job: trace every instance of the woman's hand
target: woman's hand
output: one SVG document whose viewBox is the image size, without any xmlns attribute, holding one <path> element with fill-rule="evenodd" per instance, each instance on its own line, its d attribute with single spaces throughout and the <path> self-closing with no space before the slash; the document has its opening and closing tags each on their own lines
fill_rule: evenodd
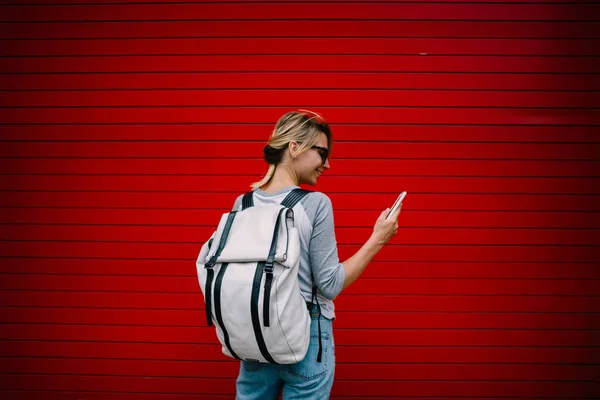
<svg viewBox="0 0 600 400">
<path fill-rule="evenodd" d="M 391 215 L 389 219 L 386 219 L 391 209 L 388 208 L 382 212 L 376 222 L 372 236 L 379 244 L 383 245 L 387 243 L 397 232 L 398 228 L 398 219 L 402 206 L 402 204 L 395 213 Z"/>
<path fill-rule="evenodd" d="M 386 218 L 390 212 L 390 208 L 383 211 L 377 220 L 372 234 L 368 241 L 351 257 L 343 263 L 346 274 L 343 289 L 347 288 L 350 285 L 357 279 L 367 266 L 372 259 L 382 248 L 396 233 L 398 229 L 398 218 L 401 209 L 401 205 L 397 211 L 386 220 Z"/>
</svg>

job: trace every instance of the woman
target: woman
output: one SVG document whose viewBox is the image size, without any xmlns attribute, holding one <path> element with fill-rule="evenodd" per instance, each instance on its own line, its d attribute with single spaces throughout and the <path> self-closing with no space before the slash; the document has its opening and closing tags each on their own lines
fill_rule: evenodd
<svg viewBox="0 0 600 400">
<path fill-rule="evenodd" d="M 276 399 L 283 389 L 283 398 L 304 399 L 328 399 L 333 384 L 335 364 L 334 342 L 332 331 L 332 322 L 335 318 L 333 299 L 359 277 L 371 260 L 397 231 L 399 210 L 386 221 L 389 209 L 384 210 L 376 221 L 372 235 L 354 255 L 342 263 L 339 261 L 335 237 L 332 204 L 327 195 L 317 192 L 313 192 L 306 196 L 294 207 L 295 223 L 299 228 L 301 245 L 301 257 L 298 277 L 301 293 L 310 305 L 313 281 L 317 288 L 317 296 L 321 311 L 320 323 L 321 328 L 322 361 L 318 362 L 319 339 L 318 326 L 319 313 L 316 304 L 311 311 L 312 316 L 310 345 L 304 360 L 297 364 L 279 365 L 242 361 L 236 385 L 238 399 Z M 268 144 L 264 149 L 264 157 L 270 167 L 262 180 L 252 185 L 254 204 L 279 204 L 291 190 L 302 184 L 314 186 L 321 175 L 331 167 L 329 159 L 332 145 L 331 131 L 325 120 L 319 115 L 311 111 L 300 110 L 284 114 L 278 121 Z M 234 206 L 234 210 L 240 209 L 243 199 L 239 196 Z"/>
</svg>

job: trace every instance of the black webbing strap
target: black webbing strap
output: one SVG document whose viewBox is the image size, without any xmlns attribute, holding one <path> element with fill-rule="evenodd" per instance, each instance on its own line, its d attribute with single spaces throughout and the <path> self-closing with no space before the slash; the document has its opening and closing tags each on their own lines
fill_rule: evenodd
<svg viewBox="0 0 600 400">
<path fill-rule="evenodd" d="M 281 203 L 281 205 L 288 208 L 292 208 L 304 197 L 310 193 L 312 191 L 297 188 L 290 191 L 290 192 L 284 199 Z"/>
<path fill-rule="evenodd" d="M 212 267 L 207 269 L 207 275 L 205 293 L 206 320 L 208 326 L 212 326 L 212 283 L 214 276 L 214 271 Z"/>
<path fill-rule="evenodd" d="M 213 268 L 218 258 L 222 252 L 227 240 L 227 237 L 231 228 L 236 212 L 234 211 L 229 213 L 225 226 L 221 235 L 219 246 L 213 256 L 205 265 L 205 269 L 207 269 L 207 276 L 205 293 L 206 317 L 208 326 L 212 326 L 212 282 L 214 278 L 214 272 Z M 211 241 L 209 247 L 213 244 Z"/>
<path fill-rule="evenodd" d="M 218 258 L 222 252 L 224 248 L 232 225 L 237 211 L 233 211 L 229 213 L 229 214 L 224 228 L 221 235 L 219 246 L 209 261 L 205 264 L 205 268 L 212 268 L 216 263 Z"/>
<path fill-rule="evenodd" d="M 242 210 L 244 210 L 248 208 L 253 206 L 253 192 L 247 192 L 242 198 Z"/>
<path fill-rule="evenodd" d="M 317 356 L 317 362 L 321 364 L 322 358 L 322 338 L 320 321 L 321 317 L 321 308 L 318 300 L 317 293 L 317 288 L 315 284 L 313 278 L 312 293 L 310 305 L 310 313 L 312 313 L 312 309 L 316 301 L 318 314 L 317 318 L 318 324 L 318 330 L 319 348 Z"/>
<path fill-rule="evenodd" d="M 272 241 L 269 253 L 267 259 L 266 264 L 266 268 L 272 270 L 274 262 L 278 239 L 279 237 L 279 230 L 281 222 L 281 217 L 285 209 L 284 207 L 279 211 L 275 225 L 274 232 L 272 237 Z"/>
<path fill-rule="evenodd" d="M 228 263 L 222 263 L 216 278 L 214 289 L 214 300 L 215 316 L 220 327 L 223 333 L 224 339 L 225 344 L 231 355 L 239 360 L 240 358 L 234 351 L 231 346 L 229 336 L 224 323 L 222 315 L 221 306 L 221 289 L 223 278 L 228 266 Z"/>
<path fill-rule="evenodd" d="M 270 293 L 272 285 L 273 279 L 273 271 L 266 271 L 265 285 L 264 288 L 263 311 L 263 323 L 265 327 L 270 327 Z"/>
<path fill-rule="evenodd" d="M 207 275 L 206 286 L 205 290 L 206 294 L 205 302 L 206 310 L 207 325 L 212 327 L 211 304 L 212 291 L 211 289 L 214 273 L 211 267 L 207 271 Z M 208 246 L 209 252 L 213 242 L 214 238 L 210 238 L 208 242 Z"/>
<path fill-rule="evenodd" d="M 269 353 L 265 343 L 261 328 L 259 319 L 258 304 L 260 289 L 260 285 L 262 278 L 264 266 L 265 262 L 258 262 L 257 265 L 252 288 L 250 304 L 252 324 L 257 344 L 262 355 L 269 363 L 277 364 Z"/>
<path fill-rule="evenodd" d="M 281 223 L 281 216 L 286 209 L 282 207 L 278 214 L 275 226 L 271 245 L 267 260 L 264 264 L 264 270 L 266 273 L 263 301 L 263 322 L 265 327 L 270 327 L 270 321 L 269 314 L 270 306 L 270 293 L 273 279 L 274 265 L 275 254 L 276 252 L 279 235 L 279 230 Z"/>
</svg>

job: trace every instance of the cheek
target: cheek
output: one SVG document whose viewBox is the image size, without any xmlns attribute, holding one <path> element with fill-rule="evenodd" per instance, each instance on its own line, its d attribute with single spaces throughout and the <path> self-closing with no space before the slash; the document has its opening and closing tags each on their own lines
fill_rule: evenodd
<svg viewBox="0 0 600 400">
<path fill-rule="evenodd" d="M 298 164 L 299 170 L 307 174 L 311 174 L 322 165 L 320 157 L 316 154 L 312 155 L 307 154 L 307 157 L 301 160 Z"/>
</svg>

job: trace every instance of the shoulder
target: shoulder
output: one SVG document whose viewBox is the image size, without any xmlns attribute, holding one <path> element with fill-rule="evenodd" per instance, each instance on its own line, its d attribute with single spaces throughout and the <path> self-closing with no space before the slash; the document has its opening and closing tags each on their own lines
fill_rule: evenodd
<svg viewBox="0 0 600 400">
<path fill-rule="evenodd" d="M 311 198 L 312 196 L 313 201 L 314 201 L 320 204 L 327 205 L 331 206 L 332 204 L 331 200 L 328 195 L 324 193 L 316 191 L 312 191 L 307 198 Z"/>
<path fill-rule="evenodd" d="M 244 195 L 245 194 L 240 194 L 236 199 L 232 208 L 232 211 L 238 210 L 242 203 L 242 199 Z"/>
<path fill-rule="evenodd" d="M 331 213 L 333 208 L 331 200 L 327 195 L 321 192 L 313 191 L 306 196 L 301 202 L 303 206 L 309 215 L 313 215 L 325 212 L 326 213 Z"/>
</svg>

